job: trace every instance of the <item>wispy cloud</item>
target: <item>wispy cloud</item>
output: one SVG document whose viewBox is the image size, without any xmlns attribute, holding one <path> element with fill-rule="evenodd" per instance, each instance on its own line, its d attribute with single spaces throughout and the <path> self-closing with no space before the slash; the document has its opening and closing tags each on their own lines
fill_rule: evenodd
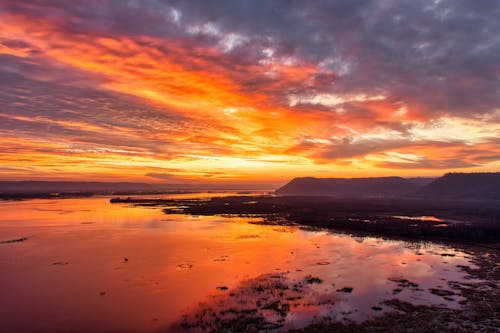
<svg viewBox="0 0 500 333">
<path fill-rule="evenodd" d="M 0 178 L 67 176 L 101 178 L 165 179 L 161 175 L 186 179 L 276 179 L 305 174 L 326 175 L 346 173 L 345 166 L 350 165 L 352 174 L 386 174 L 404 169 L 407 173 L 433 173 L 460 168 L 499 170 L 500 88 L 500 6 L 497 1 L 322 1 L 308 2 L 272 1 L 159 1 L 127 2 L 105 1 L 20 1 L 0 3 L 0 136 L 6 144 L 0 150 Z"/>
</svg>

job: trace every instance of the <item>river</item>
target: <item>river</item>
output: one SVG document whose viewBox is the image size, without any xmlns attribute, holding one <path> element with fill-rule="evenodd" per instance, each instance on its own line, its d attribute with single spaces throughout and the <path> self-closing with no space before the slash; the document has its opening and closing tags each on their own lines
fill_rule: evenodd
<svg viewBox="0 0 500 333">
<path fill-rule="evenodd" d="M 229 309 L 233 311 L 256 309 L 278 328 L 285 329 L 304 326 L 315 320 L 327 317 L 339 320 L 363 320 L 390 310 L 381 302 L 396 298 L 416 304 L 441 305 L 458 309 L 461 297 L 452 293 L 437 294 L 431 290 L 449 290 L 448 281 L 464 281 L 469 277 L 456 266 L 470 264 L 471 255 L 448 246 L 430 243 L 413 243 L 370 237 L 361 237 L 318 230 L 258 224 L 259 218 L 205 216 L 165 215 L 159 207 L 134 207 L 124 204 L 109 204 L 109 197 L 13 201 L 0 202 L 0 322 L 5 332 L 145 332 L 168 331 L 181 321 L 198 320 L 197 314 L 209 308 L 224 317 Z M 280 297 L 280 308 L 259 305 L 258 299 L 271 300 Z M 258 288 L 272 286 L 269 281 L 279 281 L 280 294 Z"/>
</svg>

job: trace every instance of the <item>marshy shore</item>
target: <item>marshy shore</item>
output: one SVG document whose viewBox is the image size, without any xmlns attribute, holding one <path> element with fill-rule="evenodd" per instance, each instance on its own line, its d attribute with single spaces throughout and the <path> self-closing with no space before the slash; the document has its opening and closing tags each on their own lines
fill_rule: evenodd
<svg viewBox="0 0 500 333">
<path fill-rule="evenodd" d="M 213 215 L 247 217 L 261 217 L 260 223 L 282 226 L 294 226 L 306 229 L 326 229 L 339 233 L 346 233 L 356 236 L 372 236 L 416 242 L 429 241 L 448 244 L 471 255 L 473 265 L 457 267 L 467 275 L 471 282 L 446 281 L 448 291 L 441 293 L 439 289 L 429 291 L 443 298 L 444 304 L 449 297 L 458 295 L 464 298 L 459 309 L 453 309 L 443 305 L 416 305 L 390 296 L 374 310 L 385 308 L 391 309 L 366 321 L 353 321 L 323 320 L 292 332 L 396 332 L 427 332 L 431 331 L 450 332 L 497 332 L 500 328 L 500 308 L 498 301 L 500 294 L 500 205 L 493 201 L 439 201 L 416 199 L 389 199 L 383 198 L 361 199 L 342 199 L 327 197 L 236 196 L 206 199 L 158 199 L 113 198 L 112 203 L 127 203 L 140 206 L 160 206 L 166 214 Z M 203 328 L 215 331 L 232 331 L 243 327 L 257 331 L 271 329 L 260 315 L 258 306 L 255 310 L 232 313 L 230 321 L 222 318 L 214 322 L 205 322 L 199 318 L 190 322 L 185 320 L 179 328 Z M 276 305 L 276 315 L 283 315 L 294 303 L 279 299 Z M 402 278 L 401 289 L 413 287 L 412 283 Z M 211 309 L 202 309 L 207 313 Z"/>
<path fill-rule="evenodd" d="M 415 199 L 375 198 L 343 199 L 328 197 L 254 196 L 230 196 L 205 199 L 148 199 L 128 197 L 111 199 L 111 203 L 127 203 L 140 206 L 160 206 L 166 214 L 210 215 L 261 217 L 264 224 L 288 225 L 296 225 L 304 227 L 324 228 L 340 232 L 351 232 L 364 235 L 464 243 L 486 243 L 491 244 L 500 243 L 500 205 L 498 201 L 442 201 Z"/>
</svg>

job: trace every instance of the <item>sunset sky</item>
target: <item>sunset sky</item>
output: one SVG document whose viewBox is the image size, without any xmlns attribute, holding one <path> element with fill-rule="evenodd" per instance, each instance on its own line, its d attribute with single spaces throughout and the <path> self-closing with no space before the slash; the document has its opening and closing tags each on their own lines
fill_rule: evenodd
<svg viewBox="0 0 500 333">
<path fill-rule="evenodd" d="M 84 180 L 161 182 L 282 182 L 297 176 L 336 177 L 380 176 L 435 176 L 451 171 L 500 171 L 500 1 L 438 0 L 433 1 L 397 0 L 364 1 L 222 0 L 218 1 L 102 0 L 0 0 L 0 180 Z"/>
</svg>

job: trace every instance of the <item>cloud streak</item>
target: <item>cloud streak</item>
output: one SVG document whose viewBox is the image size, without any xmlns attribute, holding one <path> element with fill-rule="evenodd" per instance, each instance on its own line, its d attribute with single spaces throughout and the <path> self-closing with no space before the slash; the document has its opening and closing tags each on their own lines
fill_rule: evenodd
<svg viewBox="0 0 500 333">
<path fill-rule="evenodd" d="M 154 181 L 160 175 L 189 180 L 281 179 L 297 175 L 370 175 L 403 172 L 410 174 L 429 174 L 461 168 L 480 170 L 499 170 L 500 102 L 500 6 L 497 1 L 317 1 L 310 3 L 295 1 L 145 1 L 141 2 L 101 1 L 71 2 L 49 0 L 5 2 L 0 3 L 0 137 L 7 143 L 0 152 L 0 178 L 53 177 L 123 178 Z"/>
</svg>

